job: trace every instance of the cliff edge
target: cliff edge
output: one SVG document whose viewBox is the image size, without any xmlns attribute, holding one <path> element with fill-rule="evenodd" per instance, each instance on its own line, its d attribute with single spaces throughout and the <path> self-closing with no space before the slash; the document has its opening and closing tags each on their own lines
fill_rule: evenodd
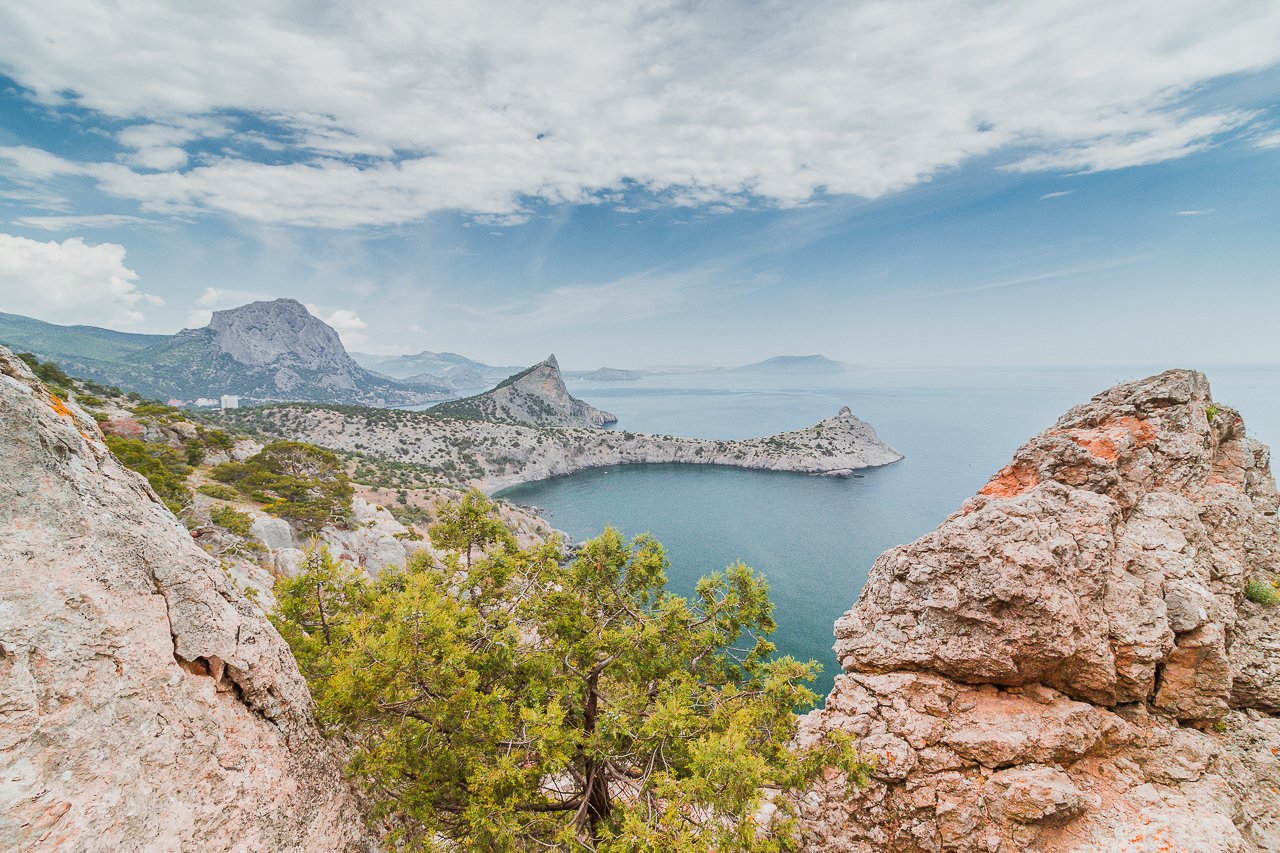
<svg viewBox="0 0 1280 853">
<path fill-rule="evenodd" d="M 91 417 L 51 395 L 8 350 L 0 347 L 0 779 L 0 848 L 7 850 L 352 850 L 364 844 L 362 820 L 340 773 L 341 762 L 312 723 L 310 695 L 283 639 L 231 583 L 218 562 L 203 552 L 141 477 L 116 463 Z"/>
<path fill-rule="evenodd" d="M 802 803 L 806 849 L 844 851 L 1186 851 L 1231 853 L 1280 850 L 1280 696 L 1280 612 L 1245 598 L 1248 584 L 1272 587 L 1280 570 L 1276 490 L 1267 447 L 1247 437 L 1240 414 L 1212 400 L 1205 376 L 1182 369 L 1114 388 L 1075 408 L 1020 449 L 1009 464 L 934 532 L 880 556 L 857 603 L 836 625 L 836 650 L 844 669 L 825 705 L 802 721 L 802 740 L 833 727 L 852 733 L 877 766 L 870 786 L 849 796 L 846 781 L 833 774 Z"/>
</svg>

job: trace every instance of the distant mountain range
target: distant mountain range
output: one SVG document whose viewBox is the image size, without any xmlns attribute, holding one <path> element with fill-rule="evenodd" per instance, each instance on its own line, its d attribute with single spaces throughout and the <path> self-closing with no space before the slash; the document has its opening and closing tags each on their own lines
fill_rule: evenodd
<svg viewBox="0 0 1280 853">
<path fill-rule="evenodd" d="M 89 326 L 65 326 L 0 312 L 0 343 L 57 363 L 70 373 L 163 400 L 175 399 L 188 403 L 236 394 L 247 403 L 300 401 L 382 406 L 425 405 L 489 387 L 494 390 L 457 401 L 458 415 L 473 416 L 482 409 L 500 420 L 543 423 L 532 416 L 540 414 L 561 425 L 603 425 L 613 417 L 567 395 L 563 376 L 590 381 L 634 381 L 650 376 L 702 373 L 720 373 L 801 376 L 841 373 L 849 366 L 820 355 L 780 356 L 738 367 L 659 366 L 636 370 L 605 367 L 590 371 L 561 372 L 553 357 L 530 368 L 489 365 L 452 352 L 422 352 L 414 355 L 382 356 L 346 352 L 337 333 L 293 299 L 276 299 L 215 312 L 207 326 L 170 335 L 137 334 Z"/>
<path fill-rule="evenodd" d="M 247 402 L 296 401 L 331 402 L 379 406 L 423 404 L 451 397 L 450 389 L 440 384 L 423 382 L 407 385 L 360 367 L 346 352 L 336 332 L 293 299 L 278 299 L 214 313 L 209 325 L 198 329 L 185 329 L 173 335 L 139 335 L 86 326 L 60 326 L 17 315 L 0 313 L 0 343 L 59 363 L 67 372 L 163 400 L 174 399 L 186 402 L 229 395 L 243 396 Z"/>
<path fill-rule="evenodd" d="M 376 373 L 411 384 L 436 384 L 456 390 L 466 390 L 490 387 L 522 369 L 520 366 L 496 366 L 485 364 L 455 353 L 424 351 L 413 355 L 381 356 L 352 352 L 351 357 L 361 366 Z"/>
</svg>

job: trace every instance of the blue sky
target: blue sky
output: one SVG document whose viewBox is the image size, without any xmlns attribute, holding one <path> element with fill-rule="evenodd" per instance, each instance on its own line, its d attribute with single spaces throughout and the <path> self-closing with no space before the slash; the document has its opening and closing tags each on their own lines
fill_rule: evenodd
<svg viewBox="0 0 1280 853">
<path fill-rule="evenodd" d="M 570 366 L 745 362 L 775 354 L 816 352 L 867 365 L 1095 364 L 1196 365 L 1280 362 L 1275 333 L 1280 297 L 1280 3 L 937 0 L 820 4 L 683 2 L 598 4 L 440 3 L 425 15 L 404 4 L 247 4 L 237 11 L 51 0 L 0 7 L 0 309 L 55 321 L 164 333 L 207 321 L 208 312 L 263 297 L 295 296 L 333 324 L 351 349 L 385 353 L 451 349 L 493 363 L 529 363 L 554 350 Z"/>
</svg>

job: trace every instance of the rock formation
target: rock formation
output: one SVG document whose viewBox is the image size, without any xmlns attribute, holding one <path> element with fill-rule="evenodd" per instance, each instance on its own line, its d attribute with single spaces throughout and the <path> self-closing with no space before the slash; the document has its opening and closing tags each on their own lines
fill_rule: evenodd
<svg viewBox="0 0 1280 853">
<path fill-rule="evenodd" d="M 877 437 L 874 428 L 843 407 L 837 415 L 806 428 L 766 437 L 737 440 L 710 440 L 581 428 L 549 428 L 480 420 L 461 420 L 420 412 L 289 406 L 233 411 L 222 415 L 230 424 L 272 436 L 287 437 L 334 449 L 423 466 L 456 485 L 475 486 L 490 493 L 514 485 L 593 468 L 629 464 L 714 464 L 760 470 L 784 471 L 843 477 L 853 476 L 858 469 L 888 465 L 904 457 Z"/>
<path fill-rule="evenodd" d="M 106 449 L 94 420 L 49 394 L 18 359 L 0 347 L 0 779 L 0 847 L 9 850 L 217 850 L 330 851 L 361 849 L 366 841 L 357 807 L 340 774 L 341 761 L 311 722 L 311 698 L 286 645 L 260 612 L 238 592 L 216 561 L 202 551 L 140 476 L 120 466 Z"/>
<path fill-rule="evenodd" d="M 1212 401 L 1207 380 L 1198 372 L 1174 371 L 1116 387 L 1069 411 L 1050 429 L 1029 441 L 993 479 L 934 532 L 880 556 L 857 603 L 836 625 L 836 650 L 844 669 L 824 707 L 802 720 L 802 741 L 831 728 L 853 733 L 876 766 L 870 786 L 857 792 L 834 773 L 801 803 L 807 849 L 830 851 L 1197 851 L 1280 851 L 1280 718 L 1280 612 L 1244 599 L 1247 581 L 1271 584 L 1280 568 L 1276 492 L 1267 448 L 1247 437 L 1239 414 Z"/>
<path fill-rule="evenodd" d="M 577 427 L 602 427 L 618 422 L 616 417 L 571 396 L 566 388 L 556 357 L 552 354 L 546 360 L 508 378 L 491 390 L 479 395 L 441 404 L 432 408 L 432 413 L 440 415 L 537 426 Z"/>
</svg>

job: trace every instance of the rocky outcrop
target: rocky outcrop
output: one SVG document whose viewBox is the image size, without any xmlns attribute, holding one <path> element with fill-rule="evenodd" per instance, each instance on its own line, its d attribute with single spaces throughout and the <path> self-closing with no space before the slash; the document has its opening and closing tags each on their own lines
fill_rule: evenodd
<svg viewBox="0 0 1280 853">
<path fill-rule="evenodd" d="M 1276 719 L 1280 665 L 1280 613 L 1243 600 L 1248 579 L 1270 583 L 1280 568 L 1276 494 L 1267 448 L 1248 438 L 1238 413 L 1212 401 L 1207 380 L 1198 372 L 1172 371 L 1107 391 L 1064 415 L 1055 426 L 1028 442 L 992 480 L 933 533 L 879 557 L 855 606 L 836 624 L 836 650 L 844 669 L 824 707 L 802 720 L 802 741 L 834 728 L 853 733 L 876 766 L 870 787 L 856 792 L 834 773 L 801 803 L 808 849 L 851 851 L 1280 851 L 1280 720 Z"/>
<path fill-rule="evenodd" d="M 49 394 L 8 350 L 0 349 L 0 779 L 0 848 L 25 850 L 339 850 L 359 848 L 366 840 L 354 799 L 341 778 L 340 761 L 312 723 L 310 696 L 286 645 L 260 612 L 238 592 L 216 561 L 200 549 L 140 476 L 121 467 L 109 453 L 93 420 Z"/>
<path fill-rule="evenodd" d="M 551 355 L 544 361 L 508 378 L 493 389 L 482 394 L 437 405 L 431 411 L 441 416 L 479 419 L 497 422 L 560 427 L 602 427 L 618 422 L 614 415 L 595 408 L 569 394 L 555 356 Z"/>
</svg>

